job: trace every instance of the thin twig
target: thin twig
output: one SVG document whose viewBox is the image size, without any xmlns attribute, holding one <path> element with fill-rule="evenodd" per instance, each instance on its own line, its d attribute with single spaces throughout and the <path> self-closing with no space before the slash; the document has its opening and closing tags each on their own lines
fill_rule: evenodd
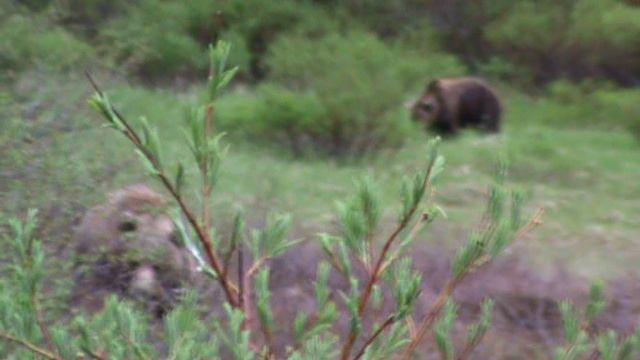
<svg viewBox="0 0 640 360">
<path fill-rule="evenodd" d="M 86 353 L 90 357 L 93 359 L 98 360 L 105 360 L 109 358 L 105 356 L 97 353 L 87 348 L 82 348 L 82 351 Z"/>
<path fill-rule="evenodd" d="M 429 215 L 425 212 L 416 222 L 409 232 L 407 236 L 408 240 L 414 238 L 417 233 L 421 230 L 423 226 L 429 218 Z M 400 257 L 401 253 L 398 249 L 392 254 L 390 255 L 388 260 L 383 264 L 379 272 L 382 273 Z"/>
<path fill-rule="evenodd" d="M 244 281 L 243 283 L 244 275 L 244 248 L 243 243 L 240 243 L 238 250 L 238 258 L 237 277 L 237 281 L 239 285 L 238 295 L 239 307 L 243 308 L 244 304 Z"/>
<path fill-rule="evenodd" d="M 327 255 L 328 261 L 328 262 L 331 266 L 335 270 L 339 273 L 346 277 L 346 273 L 344 269 L 340 266 L 338 261 L 334 253 L 332 251 L 331 253 L 328 257 Z"/>
<path fill-rule="evenodd" d="M 431 327 L 434 321 L 452 294 L 456 287 L 464 278 L 469 273 L 476 270 L 481 266 L 487 263 L 490 259 L 482 256 L 476 263 L 471 265 L 471 269 L 458 278 L 450 278 L 433 305 L 427 315 L 423 320 L 418 331 L 409 344 L 400 359 L 404 360 L 408 359 L 415 350 L 428 331 Z M 541 218 L 544 212 L 544 208 L 540 208 L 534 215 L 530 221 L 517 232 L 513 239 L 515 241 L 523 237 L 541 223 Z"/>
<path fill-rule="evenodd" d="M 40 329 L 46 344 L 49 350 L 57 356 L 59 356 L 57 349 L 53 342 L 47 325 L 44 319 L 44 316 L 37 297 L 37 293 L 34 288 L 33 294 L 32 292 L 31 296 L 31 300 L 34 310 L 36 317 L 37 324 Z"/>
<path fill-rule="evenodd" d="M 252 331 L 256 326 L 255 304 L 253 304 L 254 288 L 252 283 L 254 275 L 261 269 L 268 259 L 267 257 L 262 257 L 255 261 L 253 265 L 248 269 L 244 276 L 243 283 L 244 292 L 242 302 L 243 306 L 242 308 L 245 315 L 245 319 L 244 328 Z M 267 346 L 265 357 L 270 358 L 273 353 L 274 345 L 272 335 L 265 325 L 261 323 L 259 327 L 264 337 L 265 342 Z"/>
<path fill-rule="evenodd" d="M 387 254 L 398 237 L 407 226 L 418 208 L 420 202 L 416 201 L 409 210 L 398 226 L 386 241 L 378 258 L 359 301 L 358 310 L 358 316 L 362 316 L 365 310 L 371 295 L 374 284 L 378 281 Z M 341 360 L 347 360 L 351 352 L 357 336 L 357 333 L 351 332 L 347 340 L 342 347 Z M 422 185 L 424 193 L 430 184 L 429 180 L 435 163 L 434 161 L 429 164 Z"/>
<path fill-rule="evenodd" d="M 299 350 L 304 344 L 302 340 L 304 339 L 300 339 L 295 342 L 293 346 L 289 347 L 285 355 L 285 358 L 289 358 L 293 353 Z M 314 328 L 319 318 L 314 314 L 310 320 L 306 327 L 306 329 L 310 329 Z"/>
<path fill-rule="evenodd" d="M 226 253 L 223 258 L 223 267 L 225 275 L 226 277 L 229 272 L 230 262 L 230 261 L 233 255 L 238 248 L 238 246 L 237 242 L 232 240 L 230 244 L 229 243 L 230 248 L 229 249 Z"/>
<path fill-rule="evenodd" d="M 412 338 L 415 336 L 416 332 L 416 325 L 414 320 L 409 316 L 408 316 L 405 321 L 406 321 L 406 325 L 409 333 L 410 338 Z"/>
<path fill-rule="evenodd" d="M 250 267 L 244 275 L 243 282 L 243 287 L 244 289 L 242 302 L 243 304 L 243 310 L 245 314 L 245 322 L 244 327 L 250 330 L 254 328 L 255 320 L 255 316 L 254 307 L 252 303 L 253 291 L 252 281 L 255 274 L 265 262 L 267 258 L 260 258 Z"/>
<path fill-rule="evenodd" d="M 408 359 L 415 350 L 422 339 L 424 337 L 439 314 L 444 307 L 447 301 L 452 294 L 459 280 L 452 278 L 448 280 L 448 281 L 443 289 L 442 289 L 435 302 L 421 323 L 420 327 L 403 354 L 400 359 L 404 360 Z"/>
<path fill-rule="evenodd" d="M 461 353 L 457 358 L 457 360 L 465 360 L 469 358 L 469 357 L 480 343 L 482 342 L 482 340 L 486 334 L 486 332 L 479 337 L 473 341 L 470 341 L 466 344 Z"/>
<path fill-rule="evenodd" d="M 522 238 L 529 233 L 536 227 L 542 224 L 542 217 L 544 214 L 545 209 L 541 206 L 536 212 L 529 223 L 520 229 L 520 231 L 515 235 L 514 240 L 515 241 Z"/>
<path fill-rule="evenodd" d="M 1 338 L 14 343 L 26 349 L 47 359 L 54 360 L 62 360 L 60 357 L 28 341 L 14 336 L 10 334 L 4 332 L 0 332 L 0 338 Z"/>
<path fill-rule="evenodd" d="M 366 350 L 375 340 L 379 335 L 383 333 L 385 329 L 392 325 L 395 321 L 395 317 L 391 316 L 390 315 L 384 323 L 379 326 L 365 342 L 359 351 L 355 354 L 354 360 L 360 359 L 364 355 Z"/>
<path fill-rule="evenodd" d="M 211 216 L 210 211 L 210 201 L 213 188 L 208 178 L 208 167 L 210 158 L 209 153 L 205 153 L 200 164 L 200 170 L 202 177 L 202 217 L 201 221 L 206 229 L 210 229 Z M 203 135 L 205 138 L 203 142 L 206 145 L 208 140 L 211 137 L 213 129 L 213 104 L 209 103 L 207 106 L 205 122 L 205 131 Z"/>
<path fill-rule="evenodd" d="M 187 219 L 195 231 L 204 248 L 210 265 L 216 274 L 218 280 L 224 291 L 228 302 L 234 307 L 239 307 L 239 302 L 237 296 L 238 292 L 237 287 L 224 274 L 221 263 L 215 252 L 210 238 L 207 231 L 203 228 L 164 172 L 160 168 L 158 161 L 153 154 L 146 149 L 137 133 L 125 119 L 116 109 L 112 107 L 113 112 L 121 121 L 125 128 L 124 134 L 133 144 L 151 163 L 157 171 L 157 176 L 168 191 L 178 204 Z M 86 75 L 94 89 L 101 97 L 105 95 L 100 89 L 89 73 L 85 72 Z"/>
</svg>

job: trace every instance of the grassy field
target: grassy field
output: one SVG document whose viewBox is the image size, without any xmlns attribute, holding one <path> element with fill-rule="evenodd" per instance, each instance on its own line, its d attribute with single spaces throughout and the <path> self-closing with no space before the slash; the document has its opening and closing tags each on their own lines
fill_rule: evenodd
<svg viewBox="0 0 640 360">
<path fill-rule="evenodd" d="M 332 0 L 180 0 L 0 1 L 0 358 L 25 358 L 18 344 L 40 346 L 57 358 L 75 358 L 81 351 L 92 357 L 132 358 L 117 351 L 142 357 L 135 338 L 150 346 L 146 357 L 211 358 L 192 351 L 191 339 L 208 355 L 215 340 L 222 340 L 222 359 L 245 341 L 225 341 L 225 333 L 210 327 L 212 319 L 231 329 L 234 323 L 249 331 L 249 347 L 267 349 L 260 357 L 284 356 L 288 347 L 335 349 L 333 334 L 341 341 L 343 358 L 387 358 L 366 349 L 396 350 L 405 339 L 420 340 L 409 318 L 405 327 L 398 322 L 406 313 L 430 331 L 421 344 L 420 357 L 465 358 L 449 350 L 477 345 L 465 328 L 478 321 L 477 331 L 493 316 L 491 329 L 472 359 L 550 358 L 585 348 L 589 358 L 614 358 L 614 345 L 635 346 L 640 355 L 640 183 L 640 2 L 613 0 L 508 1 Z M 431 81 L 470 75 L 487 81 L 504 104 L 503 129 L 498 135 L 467 130 L 443 139 L 439 150 L 446 160 L 444 173 L 433 182 L 418 182 L 410 195 L 401 186 L 428 162 L 432 134 L 411 120 L 409 108 Z M 98 97 L 93 102 L 117 128 L 119 122 L 108 112 L 110 102 L 140 131 L 147 122 L 159 132 L 161 142 L 134 139 L 170 188 L 165 174 L 177 174 L 172 191 L 190 204 L 179 203 L 199 238 L 219 282 L 211 282 L 179 243 L 190 236 L 170 230 L 167 222 L 148 224 L 147 205 L 140 211 L 114 205 L 113 192 L 141 182 L 163 193 L 127 140 L 108 127 L 89 105 L 93 89 L 83 72 L 88 71 L 110 98 Z M 214 128 L 228 148 L 213 192 L 211 213 L 201 202 L 211 179 L 200 174 L 215 168 L 218 148 L 196 146 L 211 127 L 205 104 L 214 106 Z M 539 227 L 519 229 L 519 205 L 504 213 L 501 184 L 494 184 L 496 165 L 508 167 L 507 187 L 518 191 L 511 200 L 518 205 L 523 194 L 527 215 L 543 213 Z M 467 112 L 460 103 L 484 98 L 443 88 L 446 105 L 432 107 L 441 115 Z M 110 294 L 132 304 L 128 306 L 95 314 Z M 317 239 L 335 239 L 336 249 L 350 248 L 336 262 Z M 434 192 L 423 203 L 427 217 L 413 213 L 421 185 Z M 90 222 L 89 209 L 104 203 L 119 210 Z M 194 163 L 183 132 L 188 116 L 200 168 Z M 492 258 L 510 234 L 518 238 L 500 259 Z M 291 232 L 283 233 L 286 224 L 269 218 L 282 213 L 292 214 Z M 169 310 L 191 289 L 198 295 L 184 297 L 185 312 Z M 140 330 L 149 325 L 147 335 L 124 332 L 123 321 Z M 79 315 L 92 319 L 96 329 L 83 331 Z M 287 239 L 297 245 L 271 259 Z M 320 264 L 330 261 L 325 292 Z M 299 335 L 301 329 L 329 326 L 330 330 Z M 381 201 L 369 201 L 369 178 Z M 336 303 L 336 321 L 322 320 L 334 310 L 325 300 Z M 223 305 L 238 306 L 239 313 L 224 315 Z M 134 306 L 150 323 L 129 315 Z M 396 250 L 407 258 L 390 265 Z M 100 344 L 81 344 L 93 333 Z M 574 322 L 567 301 L 580 313 Z M 206 240 L 211 220 L 212 250 Z M 436 213 L 444 215 L 419 228 Z M 15 220 L 28 222 L 21 232 Z M 38 238 L 30 237 L 31 224 Z"/>
<path fill-rule="evenodd" d="M 440 219 L 431 231 L 424 231 L 425 247 L 431 241 L 447 245 L 459 244 L 481 215 L 493 165 L 498 156 L 506 157 L 510 164 L 510 181 L 526 191 L 530 209 L 545 207 L 544 224 L 517 246 L 532 264 L 548 270 L 560 264 L 585 276 L 607 278 L 640 270 L 634 256 L 640 249 L 640 201 L 640 144 L 625 131 L 576 126 L 575 119 L 557 118 L 557 125 L 548 122 L 555 116 L 543 102 L 520 95 L 507 95 L 506 100 L 506 130 L 499 136 L 484 136 L 469 132 L 443 142 L 443 151 L 447 162 L 446 171 L 437 188 L 437 200 L 447 212 L 449 219 Z M 0 184 L 0 210 L 7 217 L 34 206 L 43 210 L 43 238 L 56 249 L 65 248 L 72 234 L 71 227 L 86 208 L 103 200 L 107 192 L 131 183 L 152 181 L 141 172 L 136 157 L 125 142 L 109 130 L 100 128 L 99 118 L 87 107 L 88 87 L 81 78 L 45 80 L 34 75 L 25 77 L 7 97 L 0 141 L 2 180 Z M 233 130 L 225 140 L 230 145 L 216 197 L 218 213 L 226 216 L 240 206 L 247 212 L 251 223 L 259 225 L 269 212 L 288 212 L 294 215 L 296 235 L 309 239 L 333 226 L 335 204 L 349 192 L 355 179 L 368 174 L 375 178 L 387 207 L 385 212 L 391 222 L 394 218 L 401 177 L 422 166 L 427 135 L 419 127 L 401 149 L 384 151 L 377 156 L 355 161 L 337 161 L 324 158 L 295 158 L 272 145 L 255 144 Z M 105 85 L 115 105 L 132 119 L 144 115 L 158 127 L 163 141 L 164 156 L 168 159 L 183 159 L 186 150 L 179 147 L 184 103 L 194 102 L 194 90 L 148 89 L 113 80 Z M 234 121 L 261 121 L 251 116 L 255 101 L 251 94 L 238 90 L 221 99 L 216 120 L 232 130 Z"/>
</svg>

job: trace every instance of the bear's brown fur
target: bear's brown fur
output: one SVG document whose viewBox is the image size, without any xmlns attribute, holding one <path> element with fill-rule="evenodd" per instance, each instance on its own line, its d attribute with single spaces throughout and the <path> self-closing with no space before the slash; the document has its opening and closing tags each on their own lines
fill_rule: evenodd
<svg viewBox="0 0 640 360">
<path fill-rule="evenodd" d="M 500 132 L 501 124 L 502 107 L 498 97 L 493 89 L 480 79 L 471 77 L 460 77 L 458 78 L 444 78 L 435 80 L 429 83 L 425 91 L 418 101 L 413 105 L 412 112 L 414 120 L 422 122 L 430 129 L 443 134 L 455 134 L 459 129 L 471 127 L 490 132 Z"/>
<path fill-rule="evenodd" d="M 174 296 L 173 292 L 180 287 L 183 281 L 190 278 L 195 268 L 193 260 L 184 247 L 176 241 L 176 230 L 172 219 L 165 213 L 167 204 L 163 197 L 145 185 L 133 185 L 110 194 L 106 204 L 93 207 L 85 215 L 76 231 L 76 241 L 77 289 L 75 298 L 82 303 L 95 305 L 90 307 L 100 308 L 104 295 L 114 292 L 134 297 L 144 297 L 146 302 L 155 302 L 154 310 L 162 312 Z"/>
</svg>

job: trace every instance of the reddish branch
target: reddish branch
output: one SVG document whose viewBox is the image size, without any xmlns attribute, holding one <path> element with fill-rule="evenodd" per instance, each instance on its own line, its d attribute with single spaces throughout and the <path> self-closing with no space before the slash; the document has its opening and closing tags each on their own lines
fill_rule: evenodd
<svg viewBox="0 0 640 360">
<path fill-rule="evenodd" d="M 243 295 L 242 302 L 243 306 L 242 308 L 245 315 L 245 322 L 244 327 L 247 329 L 253 329 L 255 325 L 255 311 L 252 300 L 254 295 L 254 292 L 250 290 L 253 289 L 252 285 L 252 281 L 255 274 L 264 263 L 265 259 L 261 258 L 256 261 L 247 271 L 244 275 L 243 281 Z"/>
<path fill-rule="evenodd" d="M 206 229 L 210 228 L 210 200 L 213 188 L 208 178 L 208 174 L 209 156 L 204 156 L 200 165 L 200 170 L 202 177 L 202 218 L 201 220 Z M 213 129 L 213 104 L 209 103 L 207 106 L 205 122 L 204 143 L 207 144 L 207 139 L 211 137 Z"/>
<path fill-rule="evenodd" d="M 481 258 L 479 263 L 472 264 L 471 269 L 458 278 L 450 278 L 429 311 L 427 315 L 422 321 L 420 327 L 403 354 L 400 359 L 404 360 L 408 359 L 415 350 L 424 337 L 431 328 L 435 320 L 459 283 L 463 280 L 464 276 L 475 270 L 488 262 L 486 258 Z M 516 241 L 526 235 L 541 223 L 541 218 L 545 210 L 541 208 L 535 213 L 530 222 L 521 228 L 516 234 L 513 241 Z"/>
<path fill-rule="evenodd" d="M 160 165 L 156 157 L 146 149 L 137 133 L 119 112 L 114 108 L 112 108 L 113 112 L 120 120 L 125 127 L 124 134 L 153 166 L 157 171 L 156 175 L 178 204 L 190 224 L 195 231 L 205 251 L 209 263 L 217 277 L 216 277 L 223 289 L 227 300 L 232 307 L 239 307 L 238 292 L 237 287 L 228 279 L 223 270 L 221 262 L 213 248 L 212 242 L 207 231 L 201 225 L 176 189 L 171 183 L 169 179 L 161 169 Z M 92 78 L 88 72 L 86 75 L 94 89 L 100 96 L 104 96 L 103 93 Z"/>
<path fill-rule="evenodd" d="M 53 342 L 48 328 L 44 319 L 44 316 L 41 310 L 40 304 L 37 297 L 37 292 L 36 294 L 35 289 L 31 297 L 32 305 L 36 316 L 36 320 L 44 339 L 47 346 L 50 351 L 58 356 L 56 349 Z"/>
<path fill-rule="evenodd" d="M 465 360 L 469 358 L 469 357 L 473 352 L 477 346 L 482 340 L 484 337 L 485 333 L 484 333 L 478 338 L 468 342 L 463 349 L 461 353 L 457 358 L 457 360 Z"/>
<path fill-rule="evenodd" d="M 401 357 L 402 360 L 408 359 L 415 350 L 424 336 L 431 327 L 440 312 L 453 292 L 459 280 L 451 278 L 446 284 L 438 296 L 438 297 L 426 316 L 423 320 L 415 336 L 413 337 L 411 342 Z"/>
<path fill-rule="evenodd" d="M 370 274 L 368 281 L 360 298 L 358 306 L 358 316 L 362 317 L 365 311 L 373 289 L 373 287 L 378 280 L 386 266 L 385 266 L 387 254 L 403 230 L 407 227 L 418 208 L 420 201 L 415 201 L 398 226 L 395 230 L 389 237 L 385 243 L 373 269 Z M 343 346 L 341 354 L 341 360 L 347 360 L 349 357 L 357 337 L 356 332 L 351 332 L 347 340 Z M 435 163 L 435 158 L 429 165 L 422 184 L 422 189 L 424 194 L 429 185 L 429 181 L 433 167 Z M 422 222 L 422 218 L 417 221 Z"/>
<path fill-rule="evenodd" d="M 245 317 L 244 328 L 250 331 L 252 331 L 258 327 L 258 321 L 256 321 L 256 306 L 253 301 L 254 295 L 253 279 L 255 275 L 262 267 L 269 258 L 263 257 L 258 259 L 257 259 L 244 275 L 242 282 L 243 294 L 241 301 L 243 310 Z M 271 359 L 273 356 L 274 343 L 272 335 L 266 324 L 259 323 L 259 329 L 262 333 L 266 346 L 266 350 L 264 356 L 265 359 Z"/>
<path fill-rule="evenodd" d="M 32 352 L 50 360 L 63 360 L 57 355 L 52 353 L 45 349 L 39 347 L 23 339 L 21 339 L 10 334 L 2 332 L 0 332 L 0 338 L 4 339 L 27 349 Z"/>
<path fill-rule="evenodd" d="M 373 332 L 371 336 L 367 339 L 359 351 L 355 354 L 354 360 L 360 359 L 364 355 L 367 348 L 374 342 L 377 337 L 381 334 L 390 326 L 395 322 L 394 316 L 390 316 L 384 323 L 379 326 L 377 330 Z"/>
</svg>

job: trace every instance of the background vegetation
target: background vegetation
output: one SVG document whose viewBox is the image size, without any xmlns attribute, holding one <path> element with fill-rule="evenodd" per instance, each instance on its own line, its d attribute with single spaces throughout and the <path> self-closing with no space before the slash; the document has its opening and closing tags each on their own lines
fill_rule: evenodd
<svg viewBox="0 0 640 360">
<path fill-rule="evenodd" d="M 50 263 L 67 279 L 73 226 L 86 208 L 102 201 L 109 190 L 146 179 L 135 158 L 120 139 L 105 136 L 85 102 L 91 91 L 82 74 L 86 68 L 111 92 L 113 102 L 133 118 L 144 114 L 161 132 L 168 160 L 185 157 L 174 122 L 184 117 L 183 103 L 198 103 L 207 69 L 206 45 L 222 38 L 234 43 L 229 64 L 241 67 L 237 78 L 216 105 L 215 128 L 227 132 L 226 142 L 234 145 L 225 163 L 214 204 L 229 215 L 237 205 L 259 209 L 247 222 L 260 227 L 267 212 L 274 210 L 294 213 L 294 234 L 307 237 L 332 225 L 334 202 L 350 192 L 352 178 L 364 173 L 377 177 L 383 202 L 393 199 L 403 174 L 412 171 L 429 135 L 409 120 L 406 108 L 431 78 L 469 74 L 487 77 L 496 87 L 506 106 L 505 131 L 498 137 L 485 137 L 469 131 L 441 145 L 448 167 L 436 196 L 448 214 L 448 223 L 435 223 L 429 238 L 447 251 L 460 243 L 471 219 L 477 218 L 496 154 L 503 153 L 510 161 L 510 179 L 525 190 L 531 207 L 543 205 L 547 211 L 544 225 L 515 249 L 536 272 L 549 275 L 558 264 L 586 277 L 609 278 L 637 273 L 638 234 L 640 230 L 640 142 L 640 7 L 636 0 L 566 0 L 558 1 L 504 0 L 456 1 L 434 0 L 365 1 L 243 0 L 90 0 L 0 0 L 0 218 L 23 214 L 31 207 L 40 208 L 40 231 Z M 382 227 L 391 225 L 392 212 L 383 216 Z"/>
</svg>

